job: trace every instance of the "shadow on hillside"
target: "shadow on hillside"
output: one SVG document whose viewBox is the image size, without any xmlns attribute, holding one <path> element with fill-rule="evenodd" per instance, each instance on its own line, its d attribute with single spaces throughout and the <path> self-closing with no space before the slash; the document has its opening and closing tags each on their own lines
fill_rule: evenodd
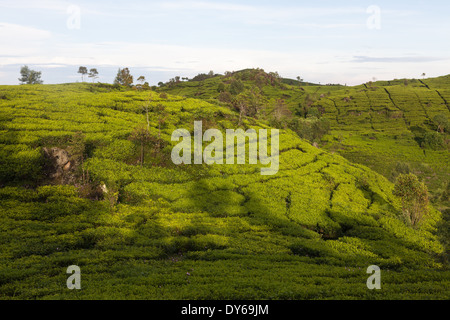
<svg viewBox="0 0 450 320">
<path fill-rule="evenodd" d="M 189 198 L 192 205 L 191 210 L 199 212 L 206 212 L 210 217 L 226 219 L 232 217 L 237 217 L 245 219 L 245 222 L 255 226 L 263 226 L 274 232 L 285 236 L 302 237 L 310 237 L 311 231 L 302 226 L 288 217 L 288 212 L 291 206 L 289 193 L 284 199 L 279 199 L 281 207 L 286 211 L 279 215 L 273 214 L 268 207 L 265 200 L 257 193 L 245 191 L 245 187 L 231 188 L 227 188 L 230 184 L 224 183 L 224 187 L 220 187 L 208 181 L 208 171 L 206 166 L 198 169 L 199 174 L 193 177 L 193 183 L 192 187 L 188 192 Z M 227 179 L 225 173 L 222 178 Z"/>
<path fill-rule="evenodd" d="M 215 184 L 208 181 L 207 171 L 203 171 L 203 174 L 197 177 L 188 193 L 192 205 L 191 209 L 197 212 L 206 212 L 210 217 L 220 219 L 228 219 L 217 223 L 231 228 L 221 233 L 234 235 L 238 232 L 238 220 L 231 226 L 229 217 L 239 217 L 252 226 L 259 227 L 275 235 L 286 237 L 286 247 L 292 251 L 300 240 L 301 246 L 310 247 L 319 252 L 319 258 L 337 258 L 343 261 L 359 261 L 377 263 L 398 260 L 411 265 L 420 265 L 429 254 L 417 247 L 417 241 L 397 236 L 380 222 L 376 222 L 383 210 L 394 212 L 395 208 L 376 193 L 372 194 L 371 199 L 380 205 L 380 214 L 376 215 L 365 213 L 377 219 L 364 222 L 360 214 L 351 215 L 346 212 L 337 211 L 332 214 L 328 211 L 330 219 L 341 226 L 333 237 L 328 237 L 325 230 L 321 227 L 307 227 L 292 219 L 292 214 L 297 214 L 290 211 L 295 198 L 291 198 L 289 191 L 287 197 L 282 196 L 272 201 L 280 201 L 274 206 L 263 197 L 263 193 L 253 192 L 244 187 L 231 190 L 217 188 Z M 344 240 L 340 241 L 342 237 L 359 238 L 364 245 L 358 254 L 345 251 L 354 248 Z M 206 228 L 200 228 L 200 226 L 192 226 L 192 235 L 211 232 Z M 308 250 L 304 251 L 293 250 L 292 253 L 303 255 L 307 255 Z M 402 265 L 393 263 L 390 267 L 394 268 Z M 261 238 L 261 244 L 264 245 L 265 238 Z M 286 212 L 275 211 L 285 208 Z M 376 255 L 368 256 L 367 251 Z M 258 183 L 267 183 L 267 181 L 262 181 Z"/>
</svg>

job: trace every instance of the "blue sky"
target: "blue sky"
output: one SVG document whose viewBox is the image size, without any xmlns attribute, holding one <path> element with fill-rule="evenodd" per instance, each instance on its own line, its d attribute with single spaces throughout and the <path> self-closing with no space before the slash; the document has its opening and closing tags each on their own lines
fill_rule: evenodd
<svg viewBox="0 0 450 320">
<path fill-rule="evenodd" d="M 446 1 L 376 1 L 264 1 L 193 1 L 189 0 L 141 1 L 118 1 L 0 0 L 0 84 L 17 84 L 20 66 L 26 65 L 41 72 L 44 83 L 60 83 L 80 81 L 78 66 L 98 69 L 101 82 L 112 82 L 119 67 L 129 67 L 135 78 L 143 74 L 152 85 L 178 75 L 192 77 L 201 72 L 213 71 L 220 73 L 258 66 L 268 71 L 277 71 L 284 77 L 294 78 L 300 76 L 308 81 L 324 83 L 359 84 L 373 79 L 416 78 L 425 72 L 429 77 L 450 74 L 450 3 Z"/>
</svg>

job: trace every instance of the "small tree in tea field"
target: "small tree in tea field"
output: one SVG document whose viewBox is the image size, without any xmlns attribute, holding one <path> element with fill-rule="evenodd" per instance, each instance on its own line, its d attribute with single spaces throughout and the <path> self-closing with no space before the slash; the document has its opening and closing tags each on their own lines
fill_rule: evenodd
<svg viewBox="0 0 450 320">
<path fill-rule="evenodd" d="M 84 77 L 87 73 L 88 75 L 88 71 L 86 67 L 84 66 L 80 66 L 78 72 L 79 73 L 80 73 L 82 78 L 82 82 L 84 82 Z"/>
<path fill-rule="evenodd" d="M 133 129 L 133 131 L 129 137 L 129 139 L 135 142 L 140 144 L 140 157 L 139 161 L 141 165 L 142 167 L 144 163 L 145 149 L 145 144 L 153 140 L 149 130 L 146 126 L 139 126 Z"/>
<path fill-rule="evenodd" d="M 411 173 L 409 174 L 400 174 L 397 178 L 394 188 L 393 194 L 401 198 L 403 215 L 412 226 L 416 226 L 428 212 L 428 205 L 429 201 L 428 194 L 428 190 L 425 184 L 419 181 L 417 176 Z"/>
</svg>

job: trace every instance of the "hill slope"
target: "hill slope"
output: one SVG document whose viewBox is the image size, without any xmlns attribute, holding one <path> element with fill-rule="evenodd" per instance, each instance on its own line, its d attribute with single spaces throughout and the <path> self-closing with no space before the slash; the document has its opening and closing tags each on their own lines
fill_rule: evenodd
<svg viewBox="0 0 450 320">
<path fill-rule="evenodd" d="M 251 117 L 240 121 L 236 113 L 225 107 L 199 100 L 170 95 L 166 98 L 153 92 L 119 91 L 105 85 L 69 84 L 70 85 L 0 86 L 0 161 L 0 204 L 1 208 L 0 295 L 3 299 L 93 298 L 198 299 L 229 299 L 422 298 L 449 299 L 449 275 L 437 258 L 444 250 L 434 232 L 441 222 L 440 213 L 432 208 L 425 222 L 417 229 L 409 228 L 402 220 L 399 200 L 391 194 L 393 186 L 387 179 L 365 167 L 312 146 L 287 129 L 280 132 L 280 170 L 275 176 L 261 176 L 259 165 L 174 166 L 167 158 L 173 145 L 169 137 L 177 127 L 192 130 L 194 120 L 202 120 L 205 128 L 237 128 L 268 128 Z M 43 148 L 58 148 L 69 150 L 73 162 L 81 144 L 83 148 L 80 164 L 62 175 L 72 184 L 62 185 L 48 174 Z M 383 290 L 368 291 L 366 268 L 374 263 L 383 269 Z M 73 264 L 81 267 L 83 291 L 67 290 L 65 269 Z M 139 141 L 129 140 L 138 125 L 150 128 L 151 138 L 146 142 L 143 165 Z M 99 192 L 97 186 L 102 186 L 108 192 Z"/>
<path fill-rule="evenodd" d="M 188 97 L 193 97 L 216 103 L 221 100 L 232 108 L 241 95 L 248 104 L 256 100 L 261 107 L 255 116 L 261 120 L 273 121 L 275 107 L 284 104 L 290 111 L 286 116 L 285 126 L 295 126 L 297 119 L 306 119 L 317 116 L 328 121 L 331 130 L 321 139 L 313 139 L 325 150 L 338 153 L 351 161 L 365 165 L 393 181 L 401 169 L 413 172 L 425 181 L 430 190 L 432 202 L 443 210 L 450 207 L 448 195 L 450 187 L 449 127 L 445 133 L 432 135 L 439 129 L 434 118 L 439 115 L 450 121 L 450 75 L 422 80 L 410 79 L 370 82 L 362 85 L 351 87 L 339 85 L 320 85 L 279 78 L 276 74 L 265 72 L 259 69 L 241 71 L 223 76 L 217 76 L 205 80 L 174 83 L 169 83 L 158 90 Z M 228 96 L 222 91 L 232 91 L 232 83 L 242 82 L 243 86 L 241 93 Z M 435 145 L 428 145 L 426 137 L 438 140 Z"/>
</svg>

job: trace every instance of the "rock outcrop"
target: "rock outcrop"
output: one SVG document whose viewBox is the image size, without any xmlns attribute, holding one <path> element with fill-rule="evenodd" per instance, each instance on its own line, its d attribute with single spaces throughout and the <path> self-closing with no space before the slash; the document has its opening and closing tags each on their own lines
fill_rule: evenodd
<svg viewBox="0 0 450 320">
<path fill-rule="evenodd" d="M 48 177 L 56 182 L 63 183 L 67 183 L 74 178 L 69 173 L 73 166 L 70 160 L 70 155 L 66 150 L 55 147 L 51 148 L 45 148 L 44 146 L 43 150 L 46 161 L 46 171 Z"/>
</svg>

